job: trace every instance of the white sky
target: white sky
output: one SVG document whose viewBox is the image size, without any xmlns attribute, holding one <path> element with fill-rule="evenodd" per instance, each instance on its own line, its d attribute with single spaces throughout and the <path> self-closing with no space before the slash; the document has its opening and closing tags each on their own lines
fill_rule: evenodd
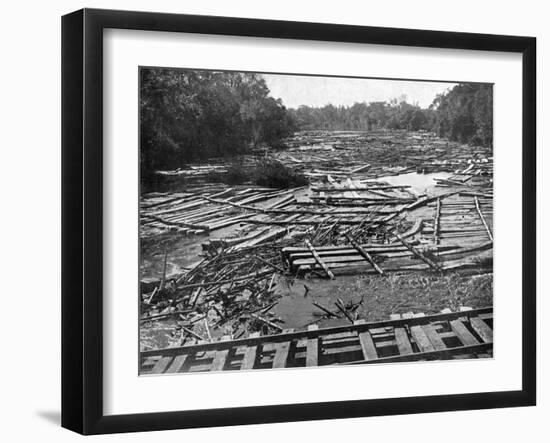
<svg viewBox="0 0 550 443">
<path fill-rule="evenodd" d="M 457 85 L 453 83 L 368 79 L 358 79 L 331 77 L 319 77 L 291 75 L 263 74 L 273 97 L 281 99 L 287 108 L 296 108 L 302 105 L 318 107 L 331 103 L 336 106 L 343 105 L 348 106 L 358 102 L 388 101 L 405 95 L 407 102 L 412 103 L 417 102 L 423 108 L 428 107 L 437 95 Z"/>
</svg>

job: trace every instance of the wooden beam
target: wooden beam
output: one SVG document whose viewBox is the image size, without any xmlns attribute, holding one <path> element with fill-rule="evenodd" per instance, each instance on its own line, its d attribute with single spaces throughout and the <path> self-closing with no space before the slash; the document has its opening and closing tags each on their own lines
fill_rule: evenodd
<svg viewBox="0 0 550 443">
<path fill-rule="evenodd" d="M 247 347 L 245 353 L 241 366 L 241 370 L 248 370 L 253 369 L 256 358 L 257 351 L 258 345 L 254 344 Z M 249 338 L 256 338 L 260 336 L 260 332 L 255 332 L 251 334 L 250 333 Z"/>
<path fill-rule="evenodd" d="M 358 334 L 361 346 L 363 352 L 363 356 L 365 360 L 373 360 L 378 358 L 378 355 L 375 344 L 369 331 L 368 330 Z M 354 323 L 357 325 L 365 324 L 365 320 L 358 320 Z"/>
<path fill-rule="evenodd" d="M 491 318 L 493 312 L 491 307 L 487 307 L 465 312 L 455 312 L 440 314 L 429 315 L 421 318 L 388 320 L 384 320 L 360 324 L 340 326 L 336 326 L 328 328 L 270 335 L 269 337 L 250 337 L 234 340 L 230 342 L 208 342 L 199 344 L 153 350 L 141 351 L 139 355 L 143 358 L 157 356 L 160 354 L 168 356 L 183 353 L 200 352 L 242 346 L 260 345 L 266 342 L 277 342 L 306 339 L 322 336 L 354 331 L 361 333 L 372 329 L 386 327 L 398 327 L 420 325 L 427 323 L 443 321 L 449 321 L 454 319 L 463 317 L 470 318 L 483 317 Z"/>
<path fill-rule="evenodd" d="M 434 244 L 439 244 L 440 221 L 441 207 L 441 200 L 442 199 L 438 198 L 434 220 L 434 233 L 433 231 L 434 239 Z"/>
<path fill-rule="evenodd" d="M 456 335 L 462 343 L 464 345 L 474 345 L 480 343 L 469 330 L 465 326 L 461 319 L 451 320 L 450 323 L 451 328 Z"/>
<path fill-rule="evenodd" d="M 412 354 L 413 352 L 411 344 L 407 333 L 404 327 L 398 327 L 394 329 L 395 337 L 399 351 L 400 355 Z"/>
<path fill-rule="evenodd" d="M 181 354 L 183 355 L 178 355 L 176 356 L 171 364 L 165 372 L 166 373 L 176 373 L 180 372 L 187 358 L 187 354 Z"/>
<path fill-rule="evenodd" d="M 172 356 L 165 356 L 160 358 L 158 362 L 156 363 L 151 372 L 153 374 L 159 374 L 164 372 L 167 367 L 172 361 L 174 357 Z"/>
<path fill-rule="evenodd" d="M 493 342 L 493 331 L 489 327 L 483 320 L 478 317 L 470 317 L 470 323 L 472 327 L 485 343 L 489 343 Z"/>
<path fill-rule="evenodd" d="M 398 234 L 396 234 L 397 238 L 401 241 L 401 243 L 415 255 L 435 270 L 441 272 L 442 270 L 440 266 L 436 263 L 427 257 L 407 242 Z"/>
<path fill-rule="evenodd" d="M 347 233 L 345 234 L 350 243 L 357 251 L 368 263 L 372 265 L 375 270 L 381 275 L 384 275 L 384 271 L 378 266 L 370 254 L 364 249 Z"/>
<path fill-rule="evenodd" d="M 461 346 L 453 348 L 447 348 L 440 350 L 395 356 L 385 357 L 374 360 L 355 361 L 347 364 L 354 364 L 390 363 L 427 360 L 435 360 L 448 359 L 455 355 L 486 353 L 492 349 L 493 345 L 492 343 L 485 343 L 469 346 Z"/>
<path fill-rule="evenodd" d="M 326 264 L 322 260 L 317 252 L 308 240 L 305 240 L 306 246 L 308 247 L 316 261 L 322 268 L 323 269 L 330 279 L 334 279 L 336 277 L 334 275 Z"/>
<path fill-rule="evenodd" d="M 421 353 L 422 352 L 431 352 L 436 350 L 428 338 L 421 325 L 416 325 L 410 327 L 411 334 L 417 345 Z"/>
<path fill-rule="evenodd" d="M 480 207 L 479 201 L 477 196 L 474 196 L 475 206 L 476 204 L 476 209 L 486 230 L 489 237 L 492 242 L 493 240 L 493 235 L 484 217 Z"/>
<path fill-rule="evenodd" d="M 228 352 L 229 354 L 229 349 L 224 349 L 222 350 L 218 350 L 215 355 L 211 366 L 210 371 L 222 371 L 224 368 L 227 358 Z M 222 341 L 229 341 L 229 336 L 223 336 L 221 340 Z"/>
<path fill-rule="evenodd" d="M 431 324 L 426 324 L 422 326 L 422 328 L 431 343 L 437 351 L 440 351 L 446 349 L 446 346 L 436 330 L 435 329 L 434 325 L 430 323 Z"/>
<path fill-rule="evenodd" d="M 318 358 L 319 338 L 311 338 L 307 340 L 306 351 L 306 366 L 318 366 Z M 308 326 L 308 331 L 318 330 L 318 325 L 312 325 Z"/>
<path fill-rule="evenodd" d="M 290 341 L 277 344 L 275 357 L 273 363 L 273 368 L 282 368 L 286 367 L 289 351 L 290 345 Z"/>
</svg>

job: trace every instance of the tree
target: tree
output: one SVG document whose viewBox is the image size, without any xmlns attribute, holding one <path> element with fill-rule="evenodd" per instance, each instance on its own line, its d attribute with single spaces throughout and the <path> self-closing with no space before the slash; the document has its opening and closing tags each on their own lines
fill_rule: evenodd
<svg viewBox="0 0 550 443">
<path fill-rule="evenodd" d="M 300 130 L 358 130 L 369 131 L 375 129 L 410 130 L 428 130 L 436 132 L 439 136 L 465 143 L 479 144 L 485 146 L 492 146 L 493 134 L 493 108 L 492 85 L 485 84 L 463 83 L 456 86 L 449 91 L 437 96 L 428 109 L 422 109 L 416 104 L 407 103 L 405 95 L 387 102 L 356 103 L 349 107 L 329 105 L 320 108 L 304 106 L 289 111 Z"/>
<path fill-rule="evenodd" d="M 246 152 L 261 143 L 276 143 L 281 139 L 290 135 L 295 129 L 295 124 L 281 101 L 269 96 L 269 90 L 263 78 L 258 74 L 154 68 L 142 68 L 140 72 L 140 139 L 141 173 L 144 178 L 157 170 L 167 168 L 174 169 L 194 160 Z"/>
<path fill-rule="evenodd" d="M 404 101 L 395 100 L 390 102 L 355 103 L 350 107 L 336 107 L 330 104 L 320 108 L 301 106 L 296 110 L 290 110 L 298 126 L 302 130 L 322 129 L 327 130 L 358 130 L 369 131 L 375 129 L 407 129 L 412 130 L 429 129 L 429 110 L 425 110 L 416 105 L 412 105 Z"/>
<path fill-rule="evenodd" d="M 492 85 L 486 84 L 463 83 L 456 86 L 446 94 L 438 95 L 430 107 L 434 112 L 434 129 L 440 136 L 465 143 L 479 144 L 485 146 L 492 146 L 493 135 L 493 112 Z"/>
</svg>

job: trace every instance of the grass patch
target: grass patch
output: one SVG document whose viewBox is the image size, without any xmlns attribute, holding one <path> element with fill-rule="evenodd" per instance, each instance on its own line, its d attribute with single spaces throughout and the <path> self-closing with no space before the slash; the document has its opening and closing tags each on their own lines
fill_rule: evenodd
<svg viewBox="0 0 550 443">
<path fill-rule="evenodd" d="M 367 290 L 373 295 L 365 307 L 365 317 L 374 320 L 387 318 L 391 313 L 403 313 L 411 311 L 415 313 L 423 312 L 427 315 L 438 313 L 441 309 L 448 308 L 455 311 L 464 306 L 475 308 L 493 305 L 493 273 L 467 275 L 456 273 L 450 273 L 442 275 L 436 275 L 425 273 L 416 273 L 414 274 L 392 274 L 382 277 L 366 277 L 356 282 L 358 293 Z"/>
</svg>

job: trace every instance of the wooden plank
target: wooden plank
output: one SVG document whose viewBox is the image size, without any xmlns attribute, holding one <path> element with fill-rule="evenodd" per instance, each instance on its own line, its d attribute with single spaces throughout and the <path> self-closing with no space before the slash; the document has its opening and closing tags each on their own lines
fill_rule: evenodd
<svg viewBox="0 0 550 443">
<path fill-rule="evenodd" d="M 161 358 L 155 365 L 151 371 L 151 374 L 159 374 L 164 372 L 168 365 L 172 362 L 173 358 L 172 356 L 164 356 L 166 357 L 161 357 Z"/>
<path fill-rule="evenodd" d="M 230 349 L 225 349 L 221 350 L 218 350 L 215 355 L 214 359 L 212 363 L 210 371 L 222 371 L 224 368 L 229 350 Z M 223 336 L 221 340 L 219 341 L 229 341 L 230 337 L 228 336 Z"/>
<path fill-rule="evenodd" d="M 343 326 L 336 326 L 320 329 L 316 331 L 298 331 L 288 334 L 277 334 L 267 337 L 250 337 L 237 339 L 230 342 L 209 342 L 157 350 L 140 351 L 140 355 L 142 359 L 161 355 L 170 356 L 178 355 L 184 353 L 203 352 L 242 346 L 260 345 L 267 341 L 276 342 L 314 338 L 323 335 L 336 334 L 354 330 L 360 332 L 373 330 L 377 328 L 386 329 L 384 328 L 403 327 L 412 324 L 417 321 L 426 322 L 436 322 L 447 321 L 463 317 L 486 316 L 492 314 L 492 308 L 487 307 L 477 309 L 467 312 L 454 312 L 446 314 L 439 314 L 429 315 L 417 320 L 413 319 L 384 320 L 376 321 L 354 326 L 347 325 Z"/>
<path fill-rule="evenodd" d="M 287 363 L 290 347 L 292 340 L 288 340 L 288 341 L 278 344 L 275 349 L 275 354 L 273 364 L 273 368 L 283 368 L 287 366 Z M 284 329 L 281 334 L 290 334 L 294 332 L 294 329 Z"/>
<path fill-rule="evenodd" d="M 396 236 L 407 249 L 408 249 L 415 255 L 430 266 L 432 268 L 437 271 L 442 271 L 441 267 L 423 254 L 407 242 L 398 234 L 396 234 Z"/>
<path fill-rule="evenodd" d="M 404 327 L 396 327 L 394 330 L 395 337 L 399 351 L 400 355 L 404 355 L 413 353 L 412 347 L 407 333 Z"/>
<path fill-rule="evenodd" d="M 356 242 L 355 241 L 347 232 L 346 234 L 345 234 L 350 243 L 369 264 L 381 275 L 384 275 L 384 271 L 380 268 L 374 260 L 372 256 Z"/>
<path fill-rule="evenodd" d="M 335 277 L 326 264 L 322 260 L 311 244 L 308 240 L 305 240 L 305 242 L 310 251 L 317 262 L 323 269 L 329 277 L 330 279 L 334 279 Z"/>
<path fill-rule="evenodd" d="M 472 327 L 482 339 L 484 342 L 489 343 L 493 342 L 493 331 L 489 327 L 483 320 L 478 317 L 470 317 L 470 323 Z"/>
<path fill-rule="evenodd" d="M 433 231 L 434 237 L 434 244 L 439 244 L 440 219 L 441 209 L 441 199 L 439 198 L 438 197 L 437 202 L 434 223 L 434 233 Z"/>
<path fill-rule="evenodd" d="M 253 369 L 254 364 L 256 359 L 256 356 L 258 345 L 254 344 L 247 347 L 245 353 L 241 366 L 241 370 L 248 370 Z M 250 333 L 249 338 L 256 338 L 260 336 L 260 332 L 255 332 L 251 334 Z"/>
<path fill-rule="evenodd" d="M 480 207 L 478 198 L 476 195 L 474 198 L 476 209 L 481 220 L 484 226 L 491 241 L 493 241 L 493 235 L 484 217 Z"/>
<path fill-rule="evenodd" d="M 388 185 L 363 186 L 358 186 L 354 185 L 354 186 L 346 188 L 324 187 L 323 186 L 319 187 L 313 187 L 310 189 L 314 192 L 322 192 L 320 191 L 329 192 L 342 192 L 342 190 L 351 191 L 362 191 L 381 190 L 402 189 L 411 188 L 411 185 L 398 185 L 394 186 Z"/>
<path fill-rule="evenodd" d="M 418 347 L 421 352 L 430 352 L 435 351 L 435 348 L 430 341 L 423 329 L 421 325 L 416 325 L 410 327 L 411 334 Z"/>
<path fill-rule="evenodd" d="M 274 323 L 256 314 L 251 313 L 250 316 L 258 320 L 276 330 L 280 332 L 284 331 L 283 330 L 281 327 Z"/>
<path fill-rule="evenodd" d="M 311 338 L 307 340 L 306 351 L 306 366 L 318 366 L 319 338 Z M 307 327 L 309 331 L 317 330 L 319 325 L 311 325 Z"/>
<path fill-rule="evenodd" d="M 464 345 L 474 345 L 479 343 L 478 341 L 470 331 L 466 327 L 461 319 L 451 320 L 450 323 L 451 328 L 456 335 L 462 343 Z"/>
<path fill-rule="evenodd" d="M 184 365 L 187 358 L 187 354 L 181 354 L 183 355 L 179 355 L 174 358 L 172 363 L 165 372 L 166 373 L 176 373 L 180 372 Z"/>
<path fill-rule="evenodd" d="M 401 237 L 405 239 L 414 235 L 420 232 L 423 228 L 423 223 L 422 219 L 418 218 L 417 220 L 416 218 L 414 225 L 407 231 L 401 234 L 400 233 Z M 393 244 L 398 241 L 394 239 L 389 244 Z"/>
<path fill-rule="evenodd" d="M 365 331 L 358 334 L 363 354 L 365 360 L 370 360 L 377 359 L 378 355 L 375 344 L 369 331 Z M 365 320 L 362 319 L 355 322 L 356 325 L 360 325 L 365 323 Z"/>
<path fill-rule="evenodd" d="M 286 367 L 289 351 L 291 341 L 284 341 L 286 342 L 279 343 L 276 348 L 276 351 L 273 363 L 273 368 L 282 368 Z"/>
<path fill-rule="evenodd" d="M 487 353 L 488 351 L 492 351 L 493 343 L 483 343 L 477 345 L 462 347 L 448 348 L 441 350 L 403 355 L 386 357 L 378 359 L 374 361 L 365 360 L 352 362 L 348 364 L 362 364 L 391 363 L 413 361 L 441 359 L 448 359 L 458 355 L 469 355 L 476 354 L 479 356 L 483 353 Z"/>
<path fill-rule="evenodd" d="M 333 256 L 324 258 L 323 260 L 331 269 L 349 263 L 359 267 L 363 265 L 371 267 L 370 263 L 365 263 L 365 258 L 359 255 L 349 256 Z M 293 268 L 301 266 L 313 265 L 319 267 L 315 259 L 310 258 L 308 259 L 298 259 L 292 261 L 292 266 Z M 409 259 L 415 257 L 410 252 L 406 251 L 406 252 L 392 254 L 390 255 L 386 255 L 387 260 L 394 259 Z M 378 271 L 372 270 L 376 273 Z"/>
<path fill-rule="evenodd" d="M 428 338 L 430 342 L 437 351 L 443 350 L 447 348 L 432 324 L 426 324 L 421 327 L 422 328 Z"/>
</svg>

